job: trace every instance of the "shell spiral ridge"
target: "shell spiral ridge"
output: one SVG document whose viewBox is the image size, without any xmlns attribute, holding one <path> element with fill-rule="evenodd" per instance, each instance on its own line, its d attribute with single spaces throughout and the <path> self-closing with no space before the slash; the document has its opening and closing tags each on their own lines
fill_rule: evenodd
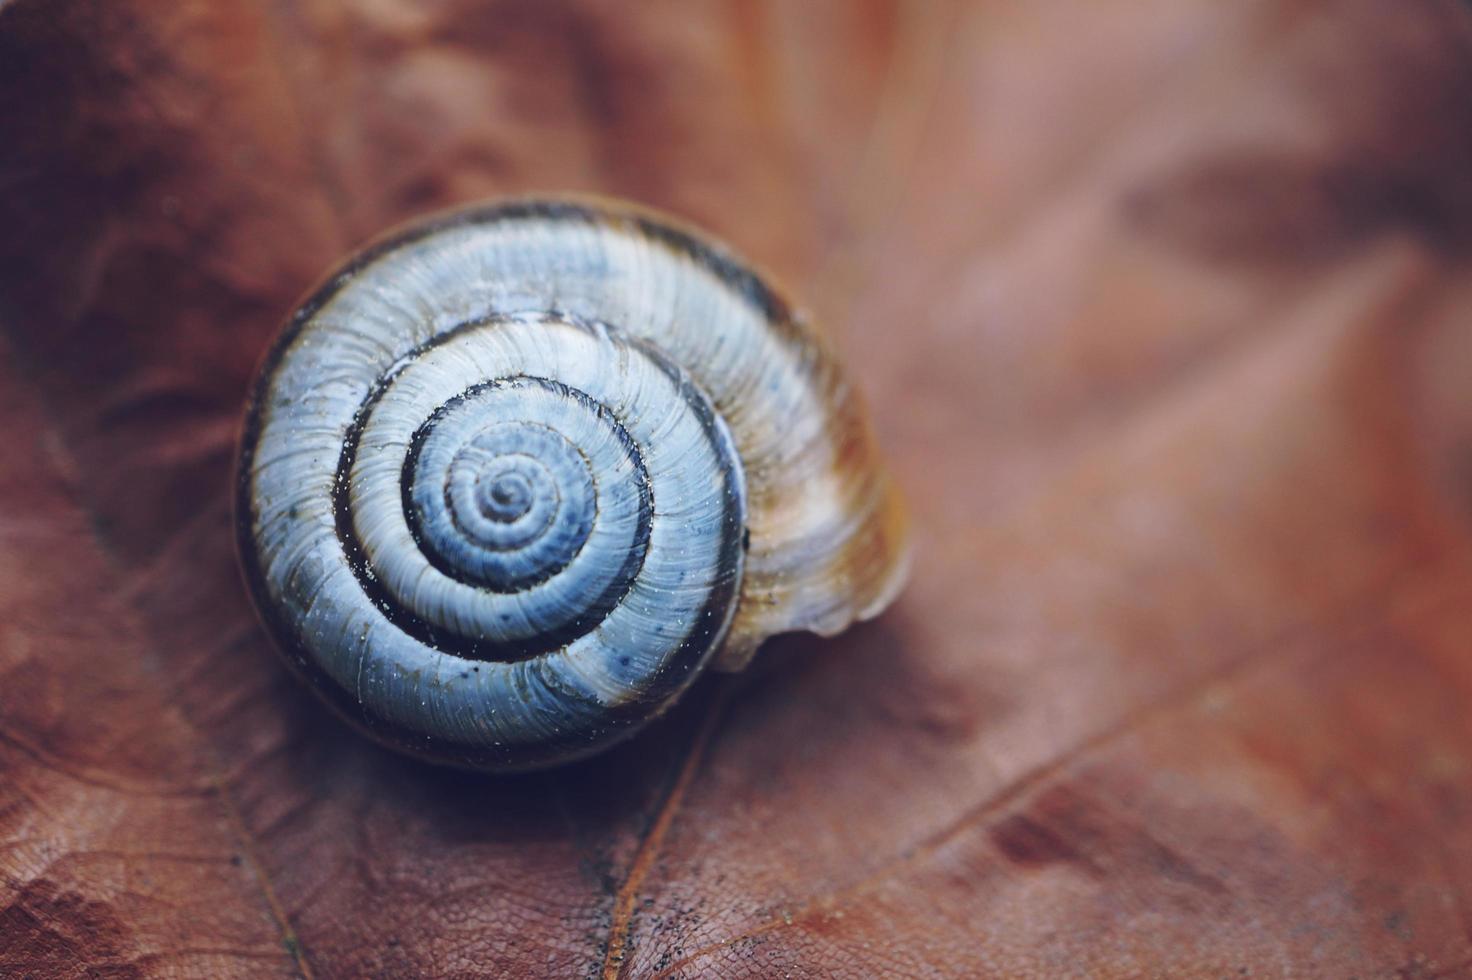
<svg viewBox="0 0 1472 980">
<path fill-rule="evenodd" d="M 770 310 L 728 269 L 679 249 L 630 218 L 580 205 L 530 202 L 504 205 L 430 222 L 366 250 L 318 291 L 294 317 L 260 373 L 243 435 L 237 489 L 239 551 L 255 604 L 288 660 L 339 713 L 383 743 L 440 762 L 499 771 L 533 768 L 589 754 L 617 741 L 663 711 L 711 660 L 780 628 L 792 605 L 766 604 L 754 585 L 784 580 L 814 591 L 813 616 L 840 617 L 842 598 L 805 584 L 806 541 L 763 520 L 792 500 L 771 496 L 775 420 L 789 414 L 799 449 L 824 393 L 809 382 L 813 354 L 772 328 Z M 813 509 L 809 536 L 847 520 Z M 881 555 L 869 591 L 882 590 L 892 562 Z"/>
</svg>

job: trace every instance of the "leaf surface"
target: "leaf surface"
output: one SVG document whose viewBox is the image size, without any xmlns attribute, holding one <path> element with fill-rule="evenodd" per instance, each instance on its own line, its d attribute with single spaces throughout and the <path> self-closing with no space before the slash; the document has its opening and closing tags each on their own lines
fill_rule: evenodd
<svg viewBox="0 0 1472 980">
<path fill-rule="evenodd" d="M 1456 976 L 1472 971 L 1472 46 L 1465 4 L 1417 2 L 802 3 L 114 2 L 13 0 L 0 13 L 0 759 L 0 973 L 37 975 L 1012 976 Z M 697 221 L 778 274 L 829 328 L 852 369 L 916 514 L 914 581 L 890 613 L 837 639 L 780 638 L 744 676 L 705 681 L 664 721 L 614 753 L 549 774 L 498 779 L 438 771 L 385 753 L 340 727 L 284 674 L 252 616 L 232 556 L 228 490 L 235 425 L 254 364 L 295 300 L 344 253 L 398 220 L 491 195 L 570 189 L 630 197 Z"/>
</svg>

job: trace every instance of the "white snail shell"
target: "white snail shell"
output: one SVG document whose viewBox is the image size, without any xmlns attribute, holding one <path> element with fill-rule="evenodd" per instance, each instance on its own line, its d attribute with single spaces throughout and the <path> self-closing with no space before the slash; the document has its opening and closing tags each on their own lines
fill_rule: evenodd
<svg viewBox="0 0 1472 980">
<path fill-rule="evenodd" d="M 882 609 L 898 591 L 904 572 L 904 519 L 857 402 L 824 342 L 767 284 L 722 248 L 648 211 L 608 201 L 512 201 L 441 215 L 375 243 L 350 260 L 294 313 L 261 369 L 246 417 L 238 470 L 237 519 L 242 566 L 258 612 L 289 661 L 344 717 L 387 745 L 440 762 L 497 771 L 534 768 L 583 756 L 615 742 L 663 711 L 708 664 L 737 670 L 767 636 L 796 629 L 831 634 Z"/>
</svg>

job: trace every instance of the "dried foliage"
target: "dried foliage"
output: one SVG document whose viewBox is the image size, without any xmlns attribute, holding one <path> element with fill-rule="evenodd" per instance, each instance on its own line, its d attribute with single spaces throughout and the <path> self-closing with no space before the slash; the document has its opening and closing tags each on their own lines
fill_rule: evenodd
<svg viewBox="0 0 1472 980">
<path fill-rule="evenodd" d="M 1163 975 L 1456 976 L 1472 971 L 1472 13 L 1450 0 L 810 3 L 16 0 L 0 9 L 0 715 L 0 974 L 258 976 Z M 246 381 L 284 311 L 340 254 L 392 223 L 430 208 L 508 192 L 570 189 L 629 196 L 692 218 L 780 273 L 829 325 L 865 392 L 915 510 L 919 545 L 914 584 L 889 616 L 834 641 L 780 640 L 740 679 L 705 683 L 668 720 L 613 755 L 545 775 L 497 780 L 439 771 L 386 754 L 341 728 L 285 676 L 252 618 L 231 555 L 227 488 L 234 430 Z"/>
</svg>

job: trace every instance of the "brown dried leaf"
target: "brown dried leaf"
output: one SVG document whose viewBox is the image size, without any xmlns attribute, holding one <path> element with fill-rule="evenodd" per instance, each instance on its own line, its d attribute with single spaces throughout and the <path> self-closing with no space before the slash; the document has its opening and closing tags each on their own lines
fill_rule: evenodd
<svg viewBox="0 0 1472 980">
<path fill-rule="evenodd" d="M 1450 976 L 1472 971 L 1472 636 L 1472 19 L 1451 1 L 914 3 L 288 2 L 253 4 L 18 0 L 0 8 L 0 395 L 6 457 L 0 484 L 0 973 L 242 975 L 1157 975 Z M 635 198 L 693 218 L 784 275 L 830 325 L 869 399 L 915 508 L 920 548 L 913 585 L 891 615 L 833 641 L 781 640 L 743 678 L 705 683 L 672 717 L 614 754 L 547 775 L 496 779 L 441 772 L 386 754 L 344 730 L 284 676 L 253 621 L 232 562 L 226 492 L 235 420 L 253 364 L 291 302 L 345 250 L 392 223 L 432 207 L 529 190 L 590 190 Z"/>
</svg>

